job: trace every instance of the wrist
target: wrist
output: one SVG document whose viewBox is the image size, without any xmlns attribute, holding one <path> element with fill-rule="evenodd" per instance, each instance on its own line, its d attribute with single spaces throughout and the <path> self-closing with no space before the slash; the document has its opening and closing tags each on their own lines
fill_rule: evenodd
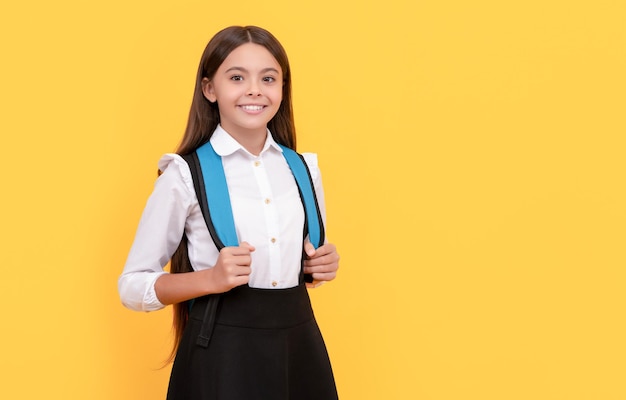
<svg viewBox="0 0 626 400">
<path fill-rule="evenodd" d="M 219 276 L 215 276 L 218 272 L 214 267 L 199 271 L 204 274 L 198 277 L 202 284 L 202 289 L 205 295 L 225 293 L 228 289 L 223 286 L 220 282 Z"/>
</svg>

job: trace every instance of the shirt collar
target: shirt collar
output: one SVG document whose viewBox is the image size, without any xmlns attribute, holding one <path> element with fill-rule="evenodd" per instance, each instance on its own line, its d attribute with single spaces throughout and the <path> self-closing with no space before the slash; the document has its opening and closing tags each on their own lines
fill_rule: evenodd
<svg viewBox="0 0 626 400">
<path fill-rule="evenodd" d="M 248 154 L 251 154 L 226 131 L 219 124 L 211 137 L 210 141 L 216 153 L 222 157 L 230 155 L 240 150 Z M 282 153 L 282 149 L 273 138 L 271 132 L 267 128 L 267 134 L 265 143 L 261 152 L 261 154 L 268 150 L 270 147 Z"/>
</svg>

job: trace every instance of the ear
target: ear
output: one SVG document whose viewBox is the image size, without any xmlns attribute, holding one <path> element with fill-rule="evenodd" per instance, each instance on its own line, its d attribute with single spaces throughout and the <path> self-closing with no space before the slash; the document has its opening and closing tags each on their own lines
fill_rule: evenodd
<svg viewBox="0 0 626 400">
<path fill-rule="evenodd" d="M 203 95 L 208 101 L 212 103 L 216 102 L 217 99 L 215 94 L 213 84 L 208 78 L 204 77 L 201 82 Z"/>
</svg>

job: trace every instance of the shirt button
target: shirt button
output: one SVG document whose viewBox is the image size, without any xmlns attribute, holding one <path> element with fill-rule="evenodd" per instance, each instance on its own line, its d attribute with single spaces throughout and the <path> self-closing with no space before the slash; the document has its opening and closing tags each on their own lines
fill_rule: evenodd
<svg viewBox="0 0 626 400">
<path fill-rule="evenodd" d="M 267 198 L 264 200 L 265 204 L 270 204 L 271 200 L 268 198 Z"/>
<path fill-rule="evenodd" d="M 261 162 L 257 160 L 257 161 L 254 162 L 254 166 L 258 166 L 256 167 L 260 166 Z"/>
<path fill-rule="evenodd" d="M 272 281 L 271 284 L 273 287 L 276 287 L 278 283 L 277 281 Z"/>
</svg>

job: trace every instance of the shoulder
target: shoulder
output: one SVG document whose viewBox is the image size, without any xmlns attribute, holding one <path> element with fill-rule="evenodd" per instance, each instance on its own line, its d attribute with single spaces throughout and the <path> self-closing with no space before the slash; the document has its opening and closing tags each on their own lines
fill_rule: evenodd
<svg viewBox="0 0 626 400">
<path fill-rule="evenodd" d="M 308 167 L 311 174 L 311 177 L 314 181 L 318 179 L 321 174 L 318 164 L 318 157 L 316 153 L 301 153 L 301 154 L 305 161 Z"/>
<path fill-rule="evenodd" d="M 305 161 L 309 167 L 309 168 L 313 167 L 318 168 L 318 157 L 316 153 L 301 153 Z"/>
<path fill-rule="evenodd" d="M 158 163 L 158 168 L 161 174 L 158 180 L 177 181 L 181 182 L 191 191 L 193 191 L 193 181 L 189 167 L 187 163 L 180 155 L 173 153 L 167 153 L 161 157 Z"/>
</svg>

